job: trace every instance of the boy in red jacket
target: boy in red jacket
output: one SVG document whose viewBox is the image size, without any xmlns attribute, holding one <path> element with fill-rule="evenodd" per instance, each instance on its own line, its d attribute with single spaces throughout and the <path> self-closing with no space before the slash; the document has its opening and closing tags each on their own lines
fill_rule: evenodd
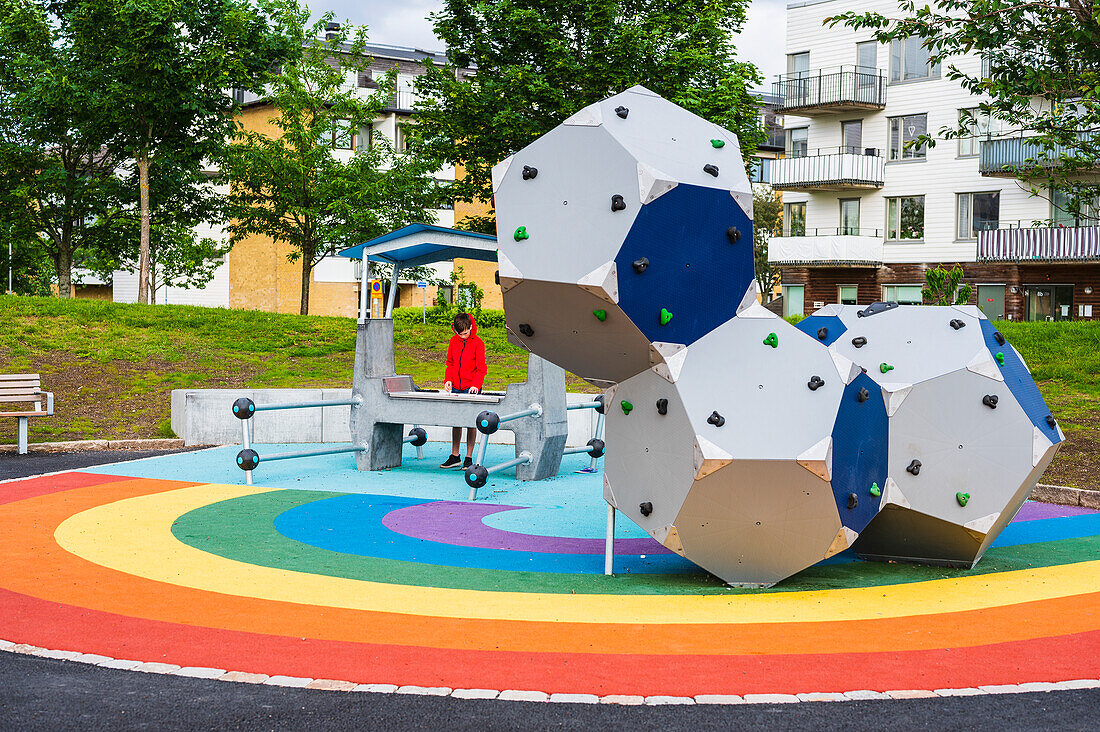
<svg viewBox="0 0 1100 732">
<path fill-rule="evenodd" d="M 481 390 L 486 372 L 484 344 L 476 334 L 476 323 L 473 317 L 465 313 L 454 316 L 452 324 L 453 335 L 449 343 L 446 364 L 444 392 L 477 394 Z M 446 469 L 471 467 L 475 436 L 475 429 L 467 427 L 466 456 L 464 461 L 460 460 L 459 453 L 462 428 L 455 426 L 452 430 L 452 454 L 440 467 Z"/>
</svg>

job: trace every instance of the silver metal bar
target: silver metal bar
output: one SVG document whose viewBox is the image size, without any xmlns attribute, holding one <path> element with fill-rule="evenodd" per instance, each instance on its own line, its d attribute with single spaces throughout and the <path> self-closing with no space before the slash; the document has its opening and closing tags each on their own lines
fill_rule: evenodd
<svg viewBox="0 0 1100 732">
<path fill-rule="evenodd" d="M 499 423 L 502 423 L 525 417 L 540 415 L 541 413 L 541 408 L 536 408 L 535 407 L 512 414 L 499 417 Z"/>
<path fill-rule="evenodd" d="M 361 397 L 351 397 L 353 398 L 338 400 L 326 400 L 311 402 L 281 403 L 261 405 L 255 405 L 255 412 L 289 409 L 310 408 L 338 406 L 353 406 L 361 404 Z"/>
<path fill-rule="evenodd" d="M 584 453 L 588 453 L 592 448 L 586 445 L 582 446 L 567 448 L 563 451 L 563 455 L 567 455 Z"/>
<path fill-rule="evenodd" d="M 367 447 L 356 445 L 330 448 L 307 451 L 283 453 L 278 453 L 268 456 L 261 456 L 260 464 L 271 461 L 309 457 L 343 453 L 363 451 Z"/>
<path fill-rule="evenodd" d="M 596 408 L 600 406 L 600 402 L 592 402 L 588 403 L 580 403 L 569 405 L 567 406 L 567 410 L 574 410 L 583 409 Z"/>
<path fill-rule="evenodd" d="M 385 318 L 392 318 L 392 316 L 398 285 L 399 264 L 395 261 L 393 265 L 391 287 L 389 294 Z"/>
<path fill-rule="evenodd" d="M 487 468 L 487 473 L 490 475 L 507 469 L 513 467 L 530 462 L 532 456 L 528 453 L 524 452 L 518 457 L 512 460 Z"/>
<path fill-rule="evenodd" d="M 28 417 L 17 417 L 17 454 L 23 455 L 28 453 Z"/>
<path fill-rule="evenodd" d="M 242 430 L 242 445 L 245 450 L 250 449 L 250 441 L 249 428 L 251 421 L 250 419 L 241 420 Z M 246 481 L 246 485 L 253 485 L 253 478 L 251 470 L 246 470 L 245 473 Z"/>
<path fill-rule="evenodd" d="M 402 439 L 402 443 L 405 444 L 410 443 L 419 438 L 417 435 L 410 435 Z M 419 450 L 421 448 L 418 448 L 418 452 Z"/>
<path fill-rule="evenodd" d="M 369 269 L 369 264 L 368 257 L 363 255 L 360 282 L 359 314 L 358 323 L 361 324 L 365 323 L 368 317 L 369 281 L 368 277 Z"/>
<path fill-rule="evenodd" d="M 605 559 L 604 574 L 608 576 L 613 575 L 614 542 L 615 524 L 615 507 L 609 503 L 607 505 L 606 529 L 605 548 Z"/>
<path fill-rule="evenodd" d="M 481 439 L 478 450 L 478 457 L 474 464 L 483 465 L 484 463 L 486 450 L 489 439 L 489 435 L 480 434 Z"/>
<path fill-rule="evenodd" d="M 598 413 L 597 423 L 594 435 L 595 439 L 602 439 L 605 422 L 605 413 Z M 598 462 L 600 458 L 592 457 L 590 465 L 590 470 L 596 470 Z"/>
<path fill-rule="evenodd" d="M 423 446 L 421 445 L 416 447 L 417 457 L 418 460 L 422 460 L 424 456 L 423 453 Z M 421 425 L 413 425 L 414 428 L 419 428 Z"/>
</svg>

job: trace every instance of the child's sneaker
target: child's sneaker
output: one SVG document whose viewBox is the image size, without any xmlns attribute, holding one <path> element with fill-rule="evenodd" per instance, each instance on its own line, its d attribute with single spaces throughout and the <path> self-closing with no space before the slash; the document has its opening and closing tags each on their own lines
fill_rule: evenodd
<svg viewBox="0 0 1100 732">
<path fill-rule="evenodd" d="M 463 463 L 463 469 L 465 469 L 471 467 L 473 463 L 472 462 L 472 458 L 468 457 L 466 457 Z"/>
<path fill-rule="evenodd" d="M 457 468 L 461 466 L 462 462 L 459 456 L 453 454 L 448 457 L 446 461 L 440 465 L 440 468 L 445 469 L 452 469 Z"/>
</svg>

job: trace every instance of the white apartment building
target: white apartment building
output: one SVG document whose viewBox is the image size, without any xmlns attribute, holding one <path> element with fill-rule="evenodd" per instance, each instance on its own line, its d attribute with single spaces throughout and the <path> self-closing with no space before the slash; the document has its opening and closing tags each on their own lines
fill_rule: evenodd
<svg viewBox="0 0 1100 732">
<path fill-rule="evenodd" d="M 957 125 L 962 111 L 975 108 L 979 100 L 932 66 L 916 38 L 884 45 L 871 41 L 871 31 L 822 25 L 825 18 L 853 9 L 853 3 L 839 0 L 807 0 L 787 5 L 787 71 L 774 84 L 778 112 L 786 116 L 786 149 L 784 159 L 772 161 L 772 186 L 784 193 L 784 232 L 770 241 L 769 260 L 783 267 L 784 310 L 786 315 L 803 314 L 829 303 L 866 304 L 879 300 L 920 303 L 925 270 L 931 266 L 961 264 L 974 292 L 971 301 L 995 319 L 1055 320 L 1100 317 L 1100 228 L 1095 220 L 1075 221 L 1047 197 L 1036 197 L 1000 167 L 1036 157 L 1035 149 L 1021 143 L 1026 134 L 977 120 L 972 137 L 946 140 L 937 134 L 942 127 Z M 855 8 L 897 18 L 900 12 L 894 0 L 869 0 Z M 938 137 L 935 147 L 907 148 L 905 143 L 927 132 Z M 961 69 L 980 74 L 982 59 L 968 56 L 954 60 Z"/>
</svg>

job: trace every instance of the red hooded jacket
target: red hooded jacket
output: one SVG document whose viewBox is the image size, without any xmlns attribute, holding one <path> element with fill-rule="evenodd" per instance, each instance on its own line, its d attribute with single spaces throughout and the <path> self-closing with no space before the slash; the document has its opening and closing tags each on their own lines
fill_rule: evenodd
<svg viewBox="0 0 1100 732">
<path fill-rule="evenodd" d="M 445 380 L 451 382 L 453 390 L 461 390 L 476 386 L 480 392 L 487 372 L 483 342 L 476 334 L 477 324 L 471 315 L 471 332 L 468 338 L 464 340 L 455 332 L 452 324 L 453 335 L 449 344 L 446 363 Z"/>
</svg>

